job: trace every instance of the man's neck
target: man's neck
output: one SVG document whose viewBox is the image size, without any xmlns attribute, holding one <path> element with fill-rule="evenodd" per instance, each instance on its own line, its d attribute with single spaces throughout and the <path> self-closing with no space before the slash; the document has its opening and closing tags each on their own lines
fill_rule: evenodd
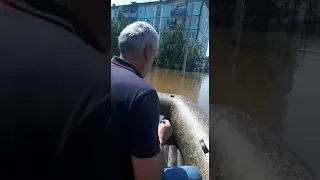
<svg viewBox="0 0 320 180">
<path fill-rule="evenodd" d="M 141 58 L 134 54 L 124 54 L 126 55 L 120 54 L 120 58 L 128 62 L 143 76 L 143 68 L 141 67 L 144 67 L 140 65 Z"/>
</svg>

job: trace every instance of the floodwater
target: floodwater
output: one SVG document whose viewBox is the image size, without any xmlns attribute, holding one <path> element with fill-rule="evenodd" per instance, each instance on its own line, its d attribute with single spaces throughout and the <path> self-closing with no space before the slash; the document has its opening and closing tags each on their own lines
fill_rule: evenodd
<svg viewBox="0 0 320 180">
<path fill-rule="evenodd" d="M 184 76 L 182 76 L 180 71 L 178 71 L 167 69 L 157 68 L 153 68 L 147 77 L 145 78 L 158 92 L 169 93 L 184 95 L 185 96 L 194 102 L 208 115 L 209 113 L 209 75 L 204 73 L 188 73 Z"/>
<path fill-rule="evenodd" d="M 248 114 L 254 119 L 259 121 L 264 124 L 279 136 L 318 174 L 320 174 L 320 129 L 320 37 L 313 35 L 305 35 L 301 34 L 290 35 L 283 33 L 261 33 L 247 30 L 243 30 L 241 36 L 241 43 L 237 46 L 232 46 L 230 42 L 231 30 L 226 28 L 216 27 L 212 27 L 210 31 L 211 36 L 210 45 L 210 104 L 215 104 L 234 107 Z"/>
</svg>

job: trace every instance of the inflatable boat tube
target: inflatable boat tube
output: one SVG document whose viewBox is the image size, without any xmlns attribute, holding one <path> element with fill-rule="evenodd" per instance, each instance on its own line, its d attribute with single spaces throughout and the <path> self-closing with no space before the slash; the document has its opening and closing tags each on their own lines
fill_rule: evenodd
<svg viewBox="0 0 320 180">
<path fill-rule="evenodd" d="M 287 145 L 263 125 L 253 120 L 247 115 L 238 110 L 233 108 L 214 105 L 210 105 L 210 162 L 210 179 L 239 180 L 304 180 L 311 180 L 316 179 L 316 175 L 311 170 Z"/>
<path fill-rule="evenodd" d="M 203 180 L 209 180 L 209 125 L 208 116 L 198 107 L 190 100 L 184 96 L 174 94 L 158 93 L 159 98 L 160 102 L 160 112 L 164 115 L 166 119 L 169 119 L 173 129 L 173 136 L 168 141 L 166 146 L 169 146 L 164 148 L 165 157 L 167 166 L 187 165 L 191 165 L 197 167 L 201 174 Z"/>
</svg>

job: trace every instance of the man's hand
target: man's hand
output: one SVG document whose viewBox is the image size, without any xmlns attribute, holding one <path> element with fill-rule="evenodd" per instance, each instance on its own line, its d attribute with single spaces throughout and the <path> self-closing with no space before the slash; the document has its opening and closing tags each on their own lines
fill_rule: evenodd
<svg viewBox="0 0 320 180">
<path fill-rule="evenodd" d="M 173 129 L 172 131 L 172 128 L 170 122 L 167 120 L 165 119 L 161 121 L 158 128 L 158 134 L 161 147 L 162 146 L 163 146 L 166 141 L 171 137 Z"/>
</svg>

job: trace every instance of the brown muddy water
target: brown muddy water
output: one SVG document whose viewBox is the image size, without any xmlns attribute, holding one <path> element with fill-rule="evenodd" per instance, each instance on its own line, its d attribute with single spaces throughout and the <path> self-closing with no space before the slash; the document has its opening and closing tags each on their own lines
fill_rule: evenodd
<svg viewBox="0 0 320 180">
<path fill-rule="evenodd" d="M 209 74 L 195 72 L 193 73 L 188 73 L 184 76 L 182 76 L 180 71 L 170 70 L 172 69 L 153 68 L 146 78 L 145 78 L 158 92 L 178 94 L 185 96 L 194 102 L 207 114 L 209 114 Z"/>
</svg>

